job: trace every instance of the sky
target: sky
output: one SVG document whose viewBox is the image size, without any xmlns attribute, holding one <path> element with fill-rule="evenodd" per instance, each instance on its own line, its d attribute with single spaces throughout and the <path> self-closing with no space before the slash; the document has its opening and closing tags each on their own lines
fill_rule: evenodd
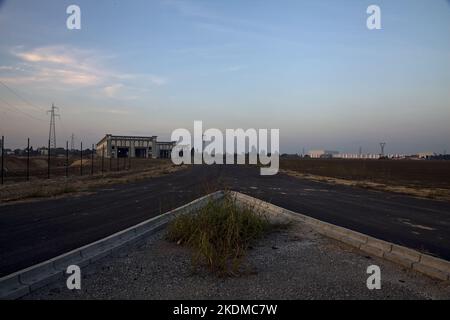
<svg viewBox="0 0 450 320">
<path fill-rule="evenodd" d="M 167 140 L 176 128 L 192 129 L 194 120 L 202 120 L 204 128 L 255 128 L 280 129 L 280 150 L 287 153 L 302 153 L 303 149 L 329 149 L 344 152 L 379 152 L 379 142 L 386 142 L 386 153 L 444 152 L 450 148 L 450 2 L 445 0 L 310 0 L 132 0 L 126 1 L 90 0 L 0 0 L 0 82 L 0 134 L 6 136 L 6 147 L 24 147 L 29 136 L 33 145 L 45 145 L 48 138 L 50 116 L 46 113 L 53 103 L 59 108 L 56 130 L 57 144 L 62 147 L 73 133 L 77 144 L 82 140 L 85 145 L 97 143 L 105 133 L 149 136 L 158 135 L 160 140 Z M 381 10 L 382 30 L 369 30 L 366 25 L 368 5 L 377 4 Z M 81 9 L 81 30 L 68 30 L 66 7 L 76 3 Z"/>
</svg>

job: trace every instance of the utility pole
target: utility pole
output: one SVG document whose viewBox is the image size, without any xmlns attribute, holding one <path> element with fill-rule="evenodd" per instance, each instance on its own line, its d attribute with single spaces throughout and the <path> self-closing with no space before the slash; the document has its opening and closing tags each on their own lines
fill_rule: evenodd
<svg viewBox="0 0 450 320">
<path fill-rule="evenodd" d="M 50 179 L 50 170 L 51 154 L 51 142 L 52 141 L 48 140 L 48 155 L 47 153 L 48 157 L 48 174 L 47 178 Z"/>
<path fill-rule="evenodd" d="M 71 147 L 70 149 L 73 154 L 75 147 L 75 141 L 74 143 L 75 138 L 73 133 L 72 132 L 71 139 Z"/>
<path fill-rule="evenodd" d="M 83 144 L 81 140 L 80 150 L 81 154 L 80 155 L 80 175 L 83 176 Z"/>
<path fill-rule="evenodd" d="M 56 117 L 57 117 L 61 116 L 55 112 L 60 110 L 58 109 L 60 108 L 55 107 L 53 103 L 52 106 L 51 110 L 49 110 L 48 109 L 47 114 L 50 114 L 50 120 L 49 139 L 51 144 L 50 147 L 56 148 L 56 136 L 55 123 Z"/>
<path fill-rule="evenodd" d="M 4 150 L 4 142 L 5 140 L 3 135 L 1 138 L 1 183 L 3 186 L 4 182 Z"/>
<path fill-rule="evenodd" d="M 29 181 L 29 177 L 30 163 L 30 138 L 28 138 L 27 143 L 27 181 Z"/>
<path fill-rule="evenodd" d="M 91 175 L 95 174 L 94 173 L 94 144 L 92 144 L 91 157 Z"/>
<path fill-rule="evenodd" d="M 381 149 L 381 153 L 380 156 L 383 157 L 385 156 L 385 152 L 384 152 L 386 144 L 385 142 L 381 142 L 380 145 Z"/>
<path fill-rule="evenodd" d="M 65 168 L 66 178 L 68 177 L 69 161 L 69 150 L 68 141 L 66 141 L 66 161 Z"/>
</svg>

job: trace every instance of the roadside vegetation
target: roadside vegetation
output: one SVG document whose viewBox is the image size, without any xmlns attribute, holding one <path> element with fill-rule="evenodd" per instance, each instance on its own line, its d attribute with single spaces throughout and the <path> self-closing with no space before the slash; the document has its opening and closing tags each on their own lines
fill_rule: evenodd
<svg viewBox="0 0 450 320">
<path fill-rule="evenodd" d="M 169 160 L 161 160 L 148 159 L 140 161 L 134 161 L 134 165 L 131 169 L 120 171 L 98 172 L 94 175 L 90 175 L 89 165 L 86 165 L 84 175 L 80 176 L 78 167 L 77 175 L 73 174 L 67 178 L 63 176 L 53 176 L 50 180 L 42 177 L 36 178 L 32 177 L 30 181 L 16 182 L 8 182 L 0 187 L 0 203 L 4 203 L 31 199 L 62 196 L 68 194 L 86 193 L 93 192 L 99 188 L 120 184 L 131 183 L 172 173 L 187 167 L 183 166 L 176 166 Z"/>
<path fill-rule="evenodd" d="M 280 225 L 272 224 L 262 212 L 258 212 L 255 208 L 238 206 L 235 201 L 230 195 L 226 195 L 222 201 L 212 201 L 197 212 L 180 215 L 169 224 L 166 236 L 167 240 L 189 247 L 192 251 L 192 262 L 194 266 L 206 265 L 211 272 L 220 276 L 235 276 L 240 273 L 243 260 L 251 244 L 261 238 L 267 233 Z"/>
</svg>

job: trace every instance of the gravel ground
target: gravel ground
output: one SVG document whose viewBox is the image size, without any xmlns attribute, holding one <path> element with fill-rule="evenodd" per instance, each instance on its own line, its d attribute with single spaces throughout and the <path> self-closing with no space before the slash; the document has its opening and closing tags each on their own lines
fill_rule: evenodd
<svg viewBox="0 0 450 320">
<path fill-rule="evenodd" d="M 450 285 L 402 268 L 384 260 L 370 257 L 334 240 L 321 236 L 308 227 L 297 223 L 288 229 L 271 233 L 252 247 L 245 260 L 245 271 L 238 277 L 217 278 L 206 270 L 192 268 L 189 250 L 164 240 L 164 231 L 158 232 L 150 237 L 141 245 L 125 249 L 82 270 L 82 289 L 78 291 L 69 291 L 65 285 L 65 281 L 51 285 L 23 298 L 26 299 L 276 299 L 450 299 Z M 382 290 L 369 290 L 366 286 L 367 275 L 366 270 L 369 265 L 377 265 L 381 268 Z"/>
</svg>

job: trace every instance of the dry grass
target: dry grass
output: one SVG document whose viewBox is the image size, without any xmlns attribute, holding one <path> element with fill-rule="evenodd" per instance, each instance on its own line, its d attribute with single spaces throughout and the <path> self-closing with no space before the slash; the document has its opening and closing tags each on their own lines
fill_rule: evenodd
<svg viewBox="0 0 450 320">
<path fill-rule="evenodd" d="M 427 198 L 445 201 L 450 201 L 450 161 L 437 161 L 391 160 L 370 160 L 348 159 L 281 159 L 281 171 L 293 176 L 300 178 L 329 183 L 389 192 L 411 195 L 416 197 Z"/>
<path fill-rule="evenodd" d="M 67 178 L 61 177 L 49 180 L 43 179 L 36 179 L 29 182 L 8 183 L 0 187 L 0 203 L 3 203 L 28 199 L 60 196 L 67 194 L 82 193 L 91 192 L 98 188 L 118 184 L 130 183 L 154 177 L 170 174 L 186 167 L 184 166 L 175 166 L 169 161 L 159 161 L 154 163 L 146 168 L 136 169 L 130 171 L 112 172 L 90 176 L 87 171 L 85 176 L 74 176 Z"/>
<path fill-rule="evenodd" d="M 281 169 L 283 169 L 311 175 L 329 177 L 353 181 L 370 182 L 378 183 L 393 186 L 406 186 L 424 188 L 435 188 L 450 189 L 450 161 L 433 161 L 429 160 L 425 161 L 403 160 L 370 160 L 348 159 L 282 159 L 280 163 Z"/>
<path fill-rule="evenodd" d="M 178 216 L 169 225 L 166 238 L 181 245 L 185 245 L 191 248 L 193 252 L 193 262 L 194 266 L 205 265 L 214 273 L 220 276 L 238 275 L 245 254 L 250 244 L 260 238 L 273 227 L 268 218 L 260 212 L 256 211 L 254 208 L 238 206 L 230 195 L 226 195 L 222 201 L 218 201 L 210 202 L 204 207 L 197 212 Z"/>
<path fill-rule="evenodd" d="M 368 189 L 380 191 L 398 193 L 418 197 L 446 201 L 450 201 L 450 189 L 442 188 L 431 188 L 408 185 L 408 186 L 391 185 L 368 181 L 363 181 L 343 179 L 331 177 L 308 174 L 290 170 L 281 170 L 281 172 L 298 178 L 312 180 L 312 181 L 323 182 L 333 184 L 343 185 Z"/>
</svg>

